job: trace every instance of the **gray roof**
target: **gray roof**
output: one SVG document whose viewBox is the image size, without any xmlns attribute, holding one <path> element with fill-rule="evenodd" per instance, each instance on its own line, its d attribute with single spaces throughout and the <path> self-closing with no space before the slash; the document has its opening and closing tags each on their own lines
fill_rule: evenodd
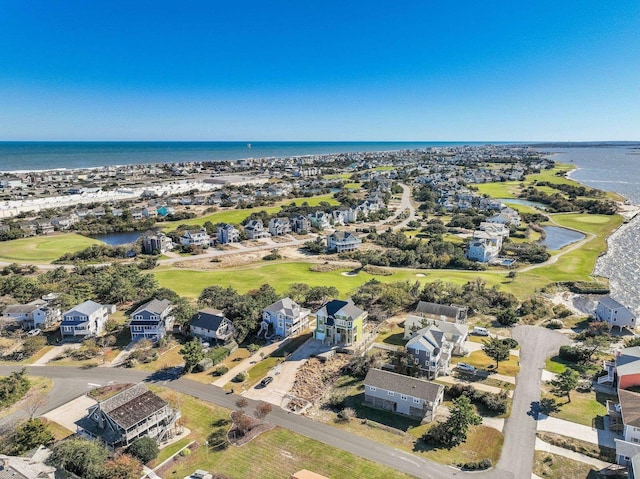
<svg viewBox="0 0 640 479">
<path fill-rule="evenodd" d="M 426 350 L 436 355 L 438 354 L 444 342 L 444 333 L 434 326 L 429 326 L 417 332 L 416 336 L 409 340 L 406 345 L 406 348 L 421 349 Z"/>
<path fill-rule="evenodd" d="M 438 398 L 444 388 L 440 384 L 379 369 L 371 368 L 368 372 L 363 384 L 370 386 L 422 399 L 429 402 L 435 402 Z"/>
<path fill-rule="evenodd" d="M 64 313 L 66 315 L 72 312 L 78 312 L 87 316 L 89 316 L 97 311 L 104 306 L 96 302 L 91 300 L 87 300 Z"/>
<path fill-rule="evenodd" d="M 99 403 L 100 409 L 118 424 L 126 429 L 136 424 L 157 411 L 167 406 L 167 402 L 149 390 L 143 383 L 139 383 Z"/>
<path fill-rule="evenodd" d="M 634 347 L 622 348 L 615 358 L 616 364 L 616 372 L 618 376 L 640 373 L 640 346 L 632 346 Z"/>
<path fill-rule="evenodd" d="M 24 304 L 20 304 L 10 305 L 5 308 L 3 314 L 7 315 L 12 314 L 27 314 L 47 306 L 47 303 L 45 301 L 37 300 L 30 303 Z"/>
<path fill-rule="evenodd" d="M 423 314 L 427 314 L 450 317 L 451 318 L 456 318 L 460 312 L 464 312 L 466 310 L 460 307 L 454 306 L 449 306 L 430 302 L 420 301 L 416 308 L 416 312 Z"/>
<path fill-rule="evenodd" d="M 298 315 L 300 311 L 300 306 L 288 297 L 286 297 L 264 308 L 264 311 L 271 313 L 277 313 L 283 311 L 285 315 L 294 317 Z"/>
<path fill-rule="evenodd" d="M 604 306 L 610 309 L 629 309 L 614 299 L 608 296 L 604 296 L 599 299 L 598 302 Z"/>
<path fill-rule="evenodd" d="M 135 315 L 143 311 L 148 311 L 148 312 L 160 315 L 172 304 L 168 299 L 163 300 L 153 299 L 152 300 L 142 305 L 135 310 L 132 314 Z"/>
<path fill-rule="evenodd" d="M 190 325 L 214 331 L 218 329 L 223 321 L 226 319 L 222 311 L 210 308 L 206 308 L 198 311 L 192 318 L 190 322 Z"/>
<path fill-rule="evenodd" d="M 640 427 L 640 394 L 638 393 L 621 389 L 619 392 L 619 400 L 621 408 L 622 417 L 624 425 L 630 425 L 636 427 Z"/>
<path fill-rule="evenodd" d="M 326 318 L 334 318 L 336 314 L 347 317 L 351 320 L 355 319 L 366 313 L 355 305 L 351 298 L 347 300 L 345 301 L 335 299 L 327 303 L 315 313 L 328 317 Z M 333 325 L 332 319 L 326 323 L 330 325 Z"/>
</svg>

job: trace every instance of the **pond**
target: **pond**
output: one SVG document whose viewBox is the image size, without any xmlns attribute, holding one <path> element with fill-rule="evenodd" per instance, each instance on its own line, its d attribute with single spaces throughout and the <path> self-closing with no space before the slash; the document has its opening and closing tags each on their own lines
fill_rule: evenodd
<svg viewBox="0 0 640 479">
<path fill-rule="evenodd" d="M 558 250 L 568 245 L 584 239 L 585 235 L 579 232 L 565 228 L 556 226 L 544 226 L 541 228 L 545 231 L 546 235 L 544 240 L 539 241 L 539 243 L 545 246 L 549 250 Z"/>
<path fill-rule="evenodd" d="M 509 198 L 497 198 L 498 201 L 505 203 L 509 203 L 519 205 L 528 206 L 542 210 L 546 210 L 546 205 L 538 202 L 530 201 L 525 199 Z"/>
<path fill-rule="evenodd" d="M 141 232 L 121 232 L 119 233 L 109 233 L 105 234 L 93 235 L 90 237 L 92 238 L 112 246 L 116 246 L 128 244 L 135 243 L 140 236 L 141 236 Z"/>
</svg>

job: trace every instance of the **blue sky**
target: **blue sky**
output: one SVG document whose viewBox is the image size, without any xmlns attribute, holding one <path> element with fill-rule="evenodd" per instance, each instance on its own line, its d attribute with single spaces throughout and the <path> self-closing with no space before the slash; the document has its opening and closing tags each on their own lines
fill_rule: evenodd
<svg viewBox="0 0 640 479">
<path fill-rule="evenodd" d="M 179 1 L 55 1 L 0 0 L 0 140 L 423 140 L 427 141 L 640 140 L 640 4 L 639 0 L 593 1 L 386 1 Z"/>
</svg>

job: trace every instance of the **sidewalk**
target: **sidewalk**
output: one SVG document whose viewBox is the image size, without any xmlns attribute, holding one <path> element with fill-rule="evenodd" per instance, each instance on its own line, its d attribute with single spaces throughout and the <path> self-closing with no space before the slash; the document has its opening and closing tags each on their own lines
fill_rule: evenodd
<svg viewBox="0 0 640 479">
<path fill-rule="evenodd" d="M 457 379 L 451 376 L 440 376 L 436 379 L 439 381 L 450 384 L 467 384 L 473 386 L 477 390 L 491 393 L 495 394 L 499 394 L 506 390 L 501 388 L 471 381 L 466 381 Z M 508 397 L 512 398 L 514 391 L 507 391 Z M 489 377 L 494 378 L 494 374 Z"/>
<path fill-rule="evenodd" d="M 73 350 L 77 349 L 82 345 L 79 343 L 69 343 L 55 346 L 36 361 L 30 366 L 44 366 L 48 363 L 64 353 L 66 349 Z"/>
<path fill-rule="evenodd" d="M 610 463 L 605 462 L 589 456 L 552 445 L 536 437 L 535 450 L 547 452 L 565 457 L 577 461 L 589 464 L 596 467 L 600 470 L 610 466 Z"/>
<path fill-rule="evenodd" d="M 620 438 L 621 436 L 614 433 L 609 430 L 601 430 L 572 422 L 544 415 L 540 412 L 537 423 L 537 430 L 551 432 L 574 438 L 598 445 L 610 447 L 616 449 L 614 438 Z"/>
</svg>

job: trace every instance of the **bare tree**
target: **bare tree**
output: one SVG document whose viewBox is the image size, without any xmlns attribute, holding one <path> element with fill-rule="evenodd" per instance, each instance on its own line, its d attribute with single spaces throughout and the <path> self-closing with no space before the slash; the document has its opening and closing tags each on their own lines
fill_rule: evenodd
<svg viewBox="0 0 640 479">
<path fill-rule="evenodd" d="M 260 401 L 257 406 L 256 405 L 254 416 L 260 420 L 263 420 L 268 414 L 272 412 L 272 405 L 263 401 Z"/>
</svg>

